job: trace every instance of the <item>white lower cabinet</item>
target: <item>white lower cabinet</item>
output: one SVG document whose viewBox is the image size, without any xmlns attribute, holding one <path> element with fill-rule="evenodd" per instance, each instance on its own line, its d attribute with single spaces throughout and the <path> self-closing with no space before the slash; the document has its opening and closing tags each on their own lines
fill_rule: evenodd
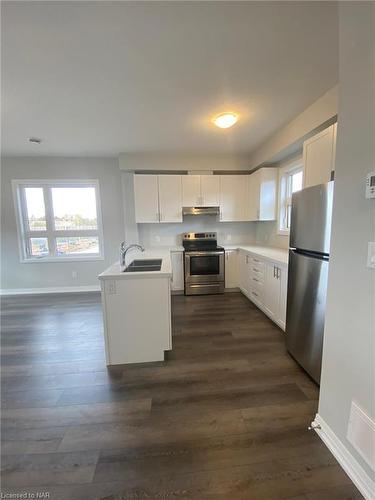
<svg viewBox="0 0 375 500">
<path fill-rule="evenodd" d="M 288 276 L 287 267 L 280 267 L 280 293 L 279 310 L 277 320 L 277 322 L 281 328 L 285 331 L 286 325 L 286 316 L 287 300 L 287 296 Z"/>
<path fill-rule="evenodd" d="M 239 260 L 238 264 L 239 272 L 239 286 L 241 291 L 250 299 L 250 277 L 249 254 L 243 250 L 239 250 L 239 254 L 238 258 Z"/>
<path fill-rule="evenodd" d="M 184 268 L 183 257 L 184 255 L 182 251 L 177 251 L 175 252 L 171 252 L 172 277 L 171 286 L 172 291 L 184 291 Z"/>
<path fill-rule="evenodd" d="M 225 250 L 225 288 L 236 288 L 239 286 L 238 277 L 238 269 L 239 265 L 238 260 L 238 250 Z"/>
<path fill-rule="evenodd" d="M 265 288 L 264 301 L 263 305 L 267 314 L 272 320 L 276 321 L 278 314 L 279 309 L 280 291 L 279 269 L 276 265 L 271 263 L 266 263 Z"/>
<path fill-rule="evenodd" d="M 255 255 L 240 250 L 240 288 L 243 293 L 273 321 L 285 331 L 286 308 L 287 286 L 287 266 L 279 263 L 274 263 Z"/>
</svg>

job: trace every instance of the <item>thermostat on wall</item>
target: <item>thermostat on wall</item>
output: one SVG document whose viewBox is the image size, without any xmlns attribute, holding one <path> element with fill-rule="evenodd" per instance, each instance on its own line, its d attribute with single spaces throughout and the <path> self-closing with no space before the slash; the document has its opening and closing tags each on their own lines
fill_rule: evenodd
<svg viewBox="0 0 375 500">
<path fill-rule="evenodd" d="M 366 179 L 366 198 L 375 198 L 375 171 L 368 173 Z"/>
</svg>

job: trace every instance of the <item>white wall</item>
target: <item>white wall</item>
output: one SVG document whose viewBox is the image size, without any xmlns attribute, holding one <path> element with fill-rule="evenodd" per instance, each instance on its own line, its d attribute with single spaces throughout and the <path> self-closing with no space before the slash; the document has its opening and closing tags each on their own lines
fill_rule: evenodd
<svg viewBox="0 0 375 500">
<path fill-rule="evenodd" d="M 375 200 L 366 200 L 364 196 L 366 172 L 375 170 L 375 4 L 371 2 L 342 2 L 339 8 L 340 66 L 338 138 L 337 147 L 331 254 L 330 264 L 319 413 L 343 445 L 374 481 L 375 473 L 350 444 L 346 436 L 348 425 L 350 406 L 353 399 L 371 417 L 375 420 L 375 270 L 366 267 L 367 243 L 375 240 Z"/>
<path fill-rule="evenodd" d="M 265 221 L 263 222 L 256 222 L 256 243 L 260 245 L 280 248 L 287 249 L 289 246 L 289 236 L 283 235 L 278 234 L 278 221 Z"/>
<path fill-rule="evenodd" d="M 255 243 L 256 237 L 256 223 L 250 222 L 243 222 L 223 223 L 219 222 L 215 216 L 186 216 L 183 223 L 167 224 L 139 224 L 138 227 L 140 243 L 146 246 L 170 246 L 181 245 L 181 234 L 187 232 L 195 232 L 216 231 L 218 234 L 218 240 L 219 244 Z"/>
<path fill-rule="evenodd" d="M 338 87 L 336 86 L 327 92 L 284 127 L 279 130 L 256 150 L 251 155 L 249 159 L 249 164 L 250 170 L 266 163 L 278 162 L 286 158 L 301 149 L 303 143 L 307 138 L 316 133 L 322 128 L 325 128 L 329 123 L 334 121 L 338 111 Z"/>
<path fill-rule="evenodd" d="M 210 171 L 249 170 L 249 160 L 248 156 L 224 154 L 217 155 L 211 154 L 204 155 L 190 154 L 173 154 L 151 153 L 121 153 L 119 157 L 119 165 L 121 170 L 136 171 L 163 171 L 167 170 L 176 171 Z"/>
<path fill-rule="evenodd" d="M 97 275 L 117 259 L 119 244 L 124 238 L 124 227 L 120 172 L 117 159 L 89 159 L 79 158 L 75 159 L 39 157 L 6 158 L 2 160 L 2 199 L 1 206 L 2 210 L 1 227 L 2 238 L 1 267 L 1 288 L 6 290 L 15 289 L 68 287 L 75 286 L 93 286 L 98 285 Z M 17 238 L 16 222 L 11 183 L 11 179 L 92 179 L 99 179 L 102 208 L 102 212 L 104 239 L 104 260 L 99 261 L 46 263 L 20 263 Z M 72 278 L 72 274 L 74 270 L 78 272 L 77 279 Z"/>
</svg>

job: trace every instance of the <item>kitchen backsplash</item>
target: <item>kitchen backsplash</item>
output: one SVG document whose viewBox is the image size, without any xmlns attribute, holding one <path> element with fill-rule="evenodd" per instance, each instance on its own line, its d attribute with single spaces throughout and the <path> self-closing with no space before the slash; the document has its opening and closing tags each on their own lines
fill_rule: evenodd
<svg viewBox="0 0 375 500">
<path fill-rule="evenodd" d="M 281 248 L 287 249 L 289 245 L 289 236 L 277 234 L 277 221 L 263 221 L 256 223 L 256 243 L 260 245 Z"/>
<path fill-rule="evenodd" d="M 243 243 L 254 244 L 256 241 L 256 223 L 252 222 L 241 222 L 221 223 L 212 216 L 197 216 L 185 217 L 183 223 L 167 224 L 138 224 L 139 238 L 139 242 L 147 247 L 154 246 L 168 246 L 181 245 L 181 234 L 187 232 L 208 232 L 213 231 L 217 232 L 219 244 L 232 244 Z"/>
</svg>

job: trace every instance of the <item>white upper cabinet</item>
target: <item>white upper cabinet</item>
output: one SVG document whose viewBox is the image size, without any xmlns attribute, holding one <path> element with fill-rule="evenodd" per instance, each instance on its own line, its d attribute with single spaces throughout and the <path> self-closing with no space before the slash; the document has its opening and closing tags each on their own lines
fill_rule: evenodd
<svg viewBox="0 0 375 500">
<path fill-rule="evenodd" d="M 201 198 L 202 206 L 219 206 L 220 188 L 220 176 L 216 175 L 200 175 L 201 187 Z"/>
<path fill-rule="evenodd" d="M 200 175 L 182 175 L 182 206 L 187 207 L 201 206 L 201 184 Z"/>
<path fill-rule="evenodd" d="M 159 189 L 159 212 L 160 222 L 166 223 L 167 222 L 182 222 L 182 186 L 181 175 L 158 175 Z"/>
<path fill-rule="evenodd" d="M 181 175 L 134 175 L 135 206 L 135 217 L 137 223 L 181 222 L 182 222 L 182 196 Z"/>
<path fill-rule="evenodd" d="M 219 206 L 220 177 L 215 175 L 182 175 L 182 194 L 183 206 L 189 207 L 194 206 Z"/>
<path fill-rule="evenodd" d="M 224 222 L 227 221 L 242 221 L 247 220 L 247 211 L 246 209 L 248 201 L 248 191 L 247 176 L 241 175 L 222 175 L 220 178 L 220 221 Z"/>
<path fill-rule="evenodd" d="M 276 220 L 276 198 L 278 173 L 276 168 L 262 168 L 249 176 L 247 180 L 248 190 L 248 202 L 246 208 L 246 220 L 255 221 L 259 221 Z"/>
<path fill-rule="evenodd" d="M 308 187 L 328 182 L 331 180 L 331 173 L 334 169 L 336 142 L 336 123 L 304 142 L 303 149 L 304 177 L 304 187 Z"/>
<path fill-rule="evenodd" d="M 134 178 L 135 202 L 135 217 L 137 223 L 159 223 L 159 217 L 158 175 L 135 175 Z"/>
</svg>

